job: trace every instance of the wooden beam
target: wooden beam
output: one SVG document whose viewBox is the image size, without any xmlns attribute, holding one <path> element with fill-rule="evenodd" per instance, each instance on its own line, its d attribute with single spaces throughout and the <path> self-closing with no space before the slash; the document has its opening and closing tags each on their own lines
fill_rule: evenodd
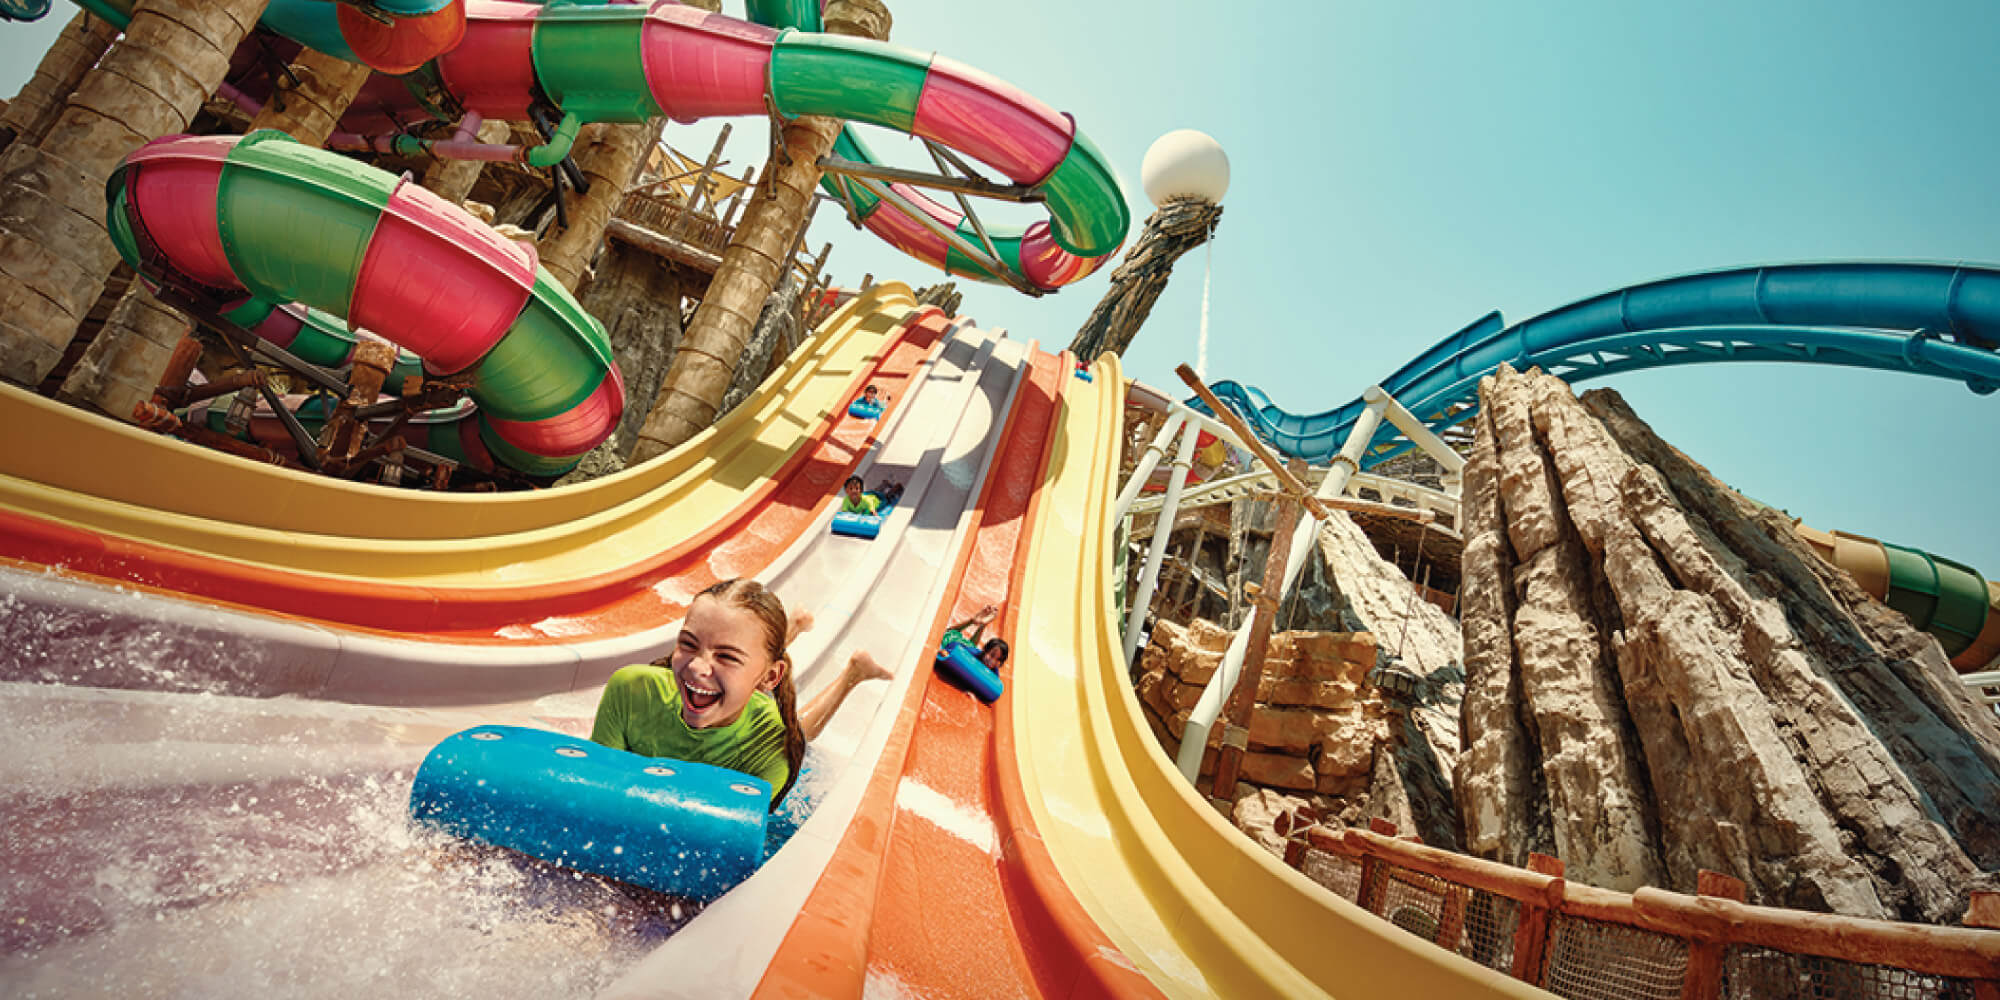
<svg viewBox="0 0 2000 1000">
<path fill-rule="evenodd" d="M 670 225 L 665 235 L 670 239 L 676 238 L 685 226 L 700 210 L 708 189 L 707 181 L 719 162 L 721 152 L 733 127 L 725 122 L 718 134 L 713 148 L 691 188 L 690 194 L 682 206 L 682 213 Z"/>
<path fill-rule="evenodd" d="M 1262 614 L 1256 615 L 1239 679 L 1224 706 L 1224 737 L 1214 778 L 1212 796 L 1219 802 L 1232 802 L 1242 758 L 1247 751 L 1247 733 L 1251 724 L 1271 633 L 1277 617 L 1292 537 L 1302 515 L 1300 505 L 1282 502 L 1267 559 L 1263 578 L 1265 585 L 1252 599 Z"/>
<path fill-rule="evenodd" d="M 721 265 L 721 256 L 682 240 L 670 238 L 623 219 L 612 219 L 606 226 L 607 235 L 666 259 L 712 276 Z"/>
<path fill-rule="evenodd" d="M 1316 519 L 1323 521 L 1330 519 L 1330 510 L 1306 488 L 1232 410 L 1223 405 L 1190 366 L 1183 364 L 1176 367 L 1176 372 L 1210 409 L 1215 417 L 1229 427 L 1278 480 L 1282 490 L 1310 510 Z"/>
</svg>

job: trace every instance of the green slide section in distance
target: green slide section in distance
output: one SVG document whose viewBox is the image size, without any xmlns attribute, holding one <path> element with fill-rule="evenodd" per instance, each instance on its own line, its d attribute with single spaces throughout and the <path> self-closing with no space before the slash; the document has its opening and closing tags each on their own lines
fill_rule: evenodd
<svg viewBox="0 0 2000 1000">
<path fill-rule="evenodd" d="M 665 113 L 653 99 L 644 68 L 642 42 L 648 4 L 591 5 L 583 6 L 566 4 L 546 6 L 534 21 L 532 56 L 537 78 L 549 97 L 567 113 L 585 121 L 639 123 Z"/>
<path fill-rule="evenodd" d="M 1053 239 L 1066 251 L 1082 257 L 1097 257 L 1114 251 L 1130 226 L 1129 212 L 1117 179 L 1104 155 L 1079 131 L 1075 135 L 1069 152 L 1050 175 L 1035 188 L 1047 194 Z"/>
<path fill-rule="evenodd" d="M 836 35 L 803 33 L 787 29 L 777 39 L 771 56 L 769 89 L 775 109 L 785 117 L 814 114 L 868 122 L 908 133 L 914 128 L 917 103 L 929 71 L 930 55 L 888 44 Z"/>
</svg>

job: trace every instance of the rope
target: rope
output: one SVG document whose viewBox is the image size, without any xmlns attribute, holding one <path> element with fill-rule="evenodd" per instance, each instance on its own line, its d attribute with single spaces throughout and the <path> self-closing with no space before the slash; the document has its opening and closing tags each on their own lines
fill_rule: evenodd
<svg viewBox="0 0 2000 1000">
<path fill-rule="evenodd" d="M 1404 619 L 1397 646 L 1396 658 L 1401 659 L 1403 655 L 1410 623 L 1412 618 L 1417 594 L 1417 585 L 1413 576 L 1422 569 L 1424 547 L 1429 531 L 1428 526 L 1420 526 L 1419 544 L 1410 589 L 1409 599 L 1406 605 Z M 1417 665 L 1422 668 L 1420 660 Z"/>
</svg>

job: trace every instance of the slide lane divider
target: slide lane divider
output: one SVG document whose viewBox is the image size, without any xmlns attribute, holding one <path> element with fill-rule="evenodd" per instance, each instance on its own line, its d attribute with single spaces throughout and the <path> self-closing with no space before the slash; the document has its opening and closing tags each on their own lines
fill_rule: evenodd
<svg viewBox="0 0 2000 1000">
<path fill-rule="evenodd" d="M 933 672 L 904 781 L 914 804 L 897 818 L 871 946 L 875 966 L 894 979 L 965 997 L 989 995 L 997 978 L 1012 973 L 1012 992 L 1042 996 L 1150 996 L 1158 994 L 1088 916 L 1052 865 L 1032 819 L 1013 759 L 1014 698 L 1004 695 L 988 709 Z M 1010 449 L 999 477 L 990 488 L 974 560 L 960 567 L 961 588 L 948 619 L 960 621 L 988 603 L 1006 608 L 996 633 L 1016 643 L 1023 631 L 1017 610 L 1027 551 L 1026 538 L 1053 456 L 1055 418 L 1064 392 L 1076 387 L 1073 358 L 1068 353 L 1037 356 L 1034 389 L 1017 404 L 1018 427 L 1009 430 Z M 992 822 L 996 841 L 991 852 L 974 849 L 957 822 L 946 828 L 961 812 L 939 817 L 933 793 Z M 929 889 L 940 884 L 961 887 L 950 899 L 937 900 Z M 938 926 L 980 930 L 939 935 Z"/>
<path fill-rule="evenodd" d="M 924 626 L 941 603 L 959 550 L 971 534 L 970 508 L 994 450 L 987 419 L 964 411 L 978 408 L 996 412 L 1021 378 L 1016 363 L 993 353 L 1003 342 L 984 331 L 960 331 L 960 347 L 942 358 L 910 403 L 913 420 L 886 438 L 877 468 L 907 470 L 912 490 L 903 502 L 920 508 L 918 517 L 870 542 L 820 532 L 793 566 L 768 581 L 789 604 L 798 593 L 816 610 L 831 608 L 819 620 L 838 624 L 806 633 L 809 638 L 837 630 L 831 641 L 800 642 L 796 662 L 809 693 L 816 680 L 837 672 L 851 648 L 871 649 L 886 665 L 913 662 L 927 655 Z M 790 918 L 771 916 L 795 914 L 822 878 L 840 878 L 832 862 L 837 845 L 854 825 L 879 822 L 860 808 L 879 762 L 899 727 L 917 671 L 900 668 L 884 688 L 871 684 L 858 687 L 818 741 L 812 783 L 824 790 L 817 807 L 783 848 L 759 871 L 657 949 L 603 995 L 608 997 L 701 998 L 747 996 L 771 964 Z M 884 543 L 896 547 L 884 564 L 874 557 Z M 835 597 L 844 591 L 866 599 L 852 605 Z M 965 469 L 965 477 L 943 467 L 948 454 L 952 465 Z M 944 424 L 958 424 L 943 437 L 938 434 Z M 837 599 L 821 606 L 814 595 Z"/>
</svg>

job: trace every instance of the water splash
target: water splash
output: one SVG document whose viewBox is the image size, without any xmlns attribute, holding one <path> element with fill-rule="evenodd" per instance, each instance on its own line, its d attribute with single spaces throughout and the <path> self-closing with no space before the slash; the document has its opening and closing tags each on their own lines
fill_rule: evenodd
<svg viewBox="0 0 2000 1000">
<path fill-rule="evenodd" d="M 422 712 L 200 694 L 109 691 L 15 684 L 0 686 L 0 836 L 0 975 L 10 996 L 538 996 L 594 993 L 699 911 L 681 901 L 548 866 L 509 852 L 473 846 L 408 822 L 406 807 L 414 765 L 432 740 Z"/>
</svg>

